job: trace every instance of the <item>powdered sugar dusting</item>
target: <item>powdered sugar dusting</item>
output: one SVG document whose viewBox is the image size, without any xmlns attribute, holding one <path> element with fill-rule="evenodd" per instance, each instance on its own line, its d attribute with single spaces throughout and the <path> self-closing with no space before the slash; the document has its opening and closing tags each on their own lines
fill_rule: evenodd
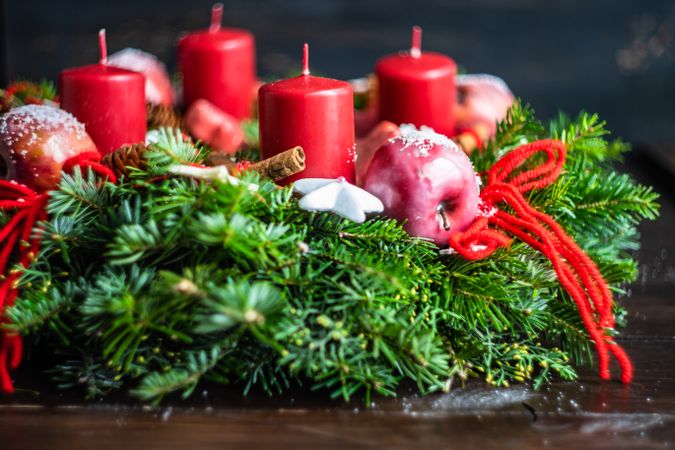
<svg viewBox="0 0 675 450">
<path fill-rule="evenodd" d="M 511 94 L 511 91 L 507 84 L 504 81 L 504 80 L 496 76 L 489 74 L 465 74 L 456 76 L 456 83 L 458 87 L 460 87 L 482 83 L 490 85 L 502 92 Z"/>
<path fill-rule="evenodd" d="M 354 145 L 350 147 L 347 151 L 347 161 L 346 161 L 348 164 L 356 162 L 357 157 L 356 150 L 356 146 L 354 143 Z"/>
<path fill-rule="evenodd" d="M 66 111 L 55 107 L 44 105 L 25 105 L 14 109 L 0 117 L 0 138 L 7 147 L 11 147 L 27 138 L 25 145 L 29 146 L 36 143 L 40 138 L 41 132 L 49 132 L 63 129 L 80 141 L 87 136 L 84 125 L 77 121 L 75 117 Z M 23 155 L 26 150 L 19 150 Z"/>
<path fill-rule="evenodd" d="M 489 218 L 493 216 L 498 210 L 494 205 L 487 203 L 480 199 L 479 202 L 477 212 L 477 217 L 485 217 Z"/>
<path fill-rule="evenodd" d="M 148 70 L 155 70 L 159 68 L 165 70 L 164 64 L 151 54 L 138 49 L 130 48 L 126 48 L 108 57 L 108 64 L 129 70 L 140 72 Z"/>
<path fill-rule="evenodd" d="M 147 146 L 158 143 L 160 141 L 162 134 L 159 129 L 153 129 L 146 132 L 145 143 Z"/>
<path fill-rule="evenodd" d="M 470 246 L 471 251 L 478 252 L 486 250 L 488 248 L 486 245 L 482 244 L 470 244 L 469 248 Z M 442 256 L 448 255 L 452 255 L 458 253 L 451 247 L 447 247 L 449 248 L 438 250 L 438 254 Z"/>
<path fill-rule="evenodd" d="M 435 146 L 441 146 L 452 151 L 462 152 L 456 143 L 444 135 L 437 133 L 431 128 L 426 126 L 421 126 L 418 130 L 413 124 L 400 124 L 400 130 L 401 136 L 390 139 L 389 142 L 396 140 L 402 140 L 403 145 L 401 151 L 412 149 L 416 157 L 428 157 L 431 149 Z"/>
<path fill-rule="evenodd" d="M 163 79 L 168 80 L 168 74 L 165 65 L 158 58 L 151 54 L 138 49 L 130 48 L 126 48 L 108 57 L 108 64 L 117 67 L 124 69 L 142 73 L 146 75 L 145 88 L 146 100 L 152 103 L 161 103 L 162 98 L 162 94 L 153 81 L 157 82 L 157 78 L 152 78 L 147 74 L 154 73 L 161 73 Z M 170 88 L 170 85 L 166 88 Z"/>
<path fill-rule="evenodd" d="M 351 85 L 354 92 L 357 93 L 367 93 L 370 89 L 370 82 L 369 78 L 363 77 L 364 78 L 352 79 L 348 81 Z"/>
</svg>

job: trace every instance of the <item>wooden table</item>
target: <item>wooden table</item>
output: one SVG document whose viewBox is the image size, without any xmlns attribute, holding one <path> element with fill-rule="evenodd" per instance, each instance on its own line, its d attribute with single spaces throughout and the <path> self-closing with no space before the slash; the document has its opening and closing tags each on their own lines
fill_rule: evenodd
<svg viewBox="0 0 675 450">
<path fill-rule="evenodd" d="M 672 178 L 638 153 L 629 160 L 628 168 L 642 181 L 654 184 L 662 194 L 662 216 L 660 220 L 642 225 L 643 249 L 637 254 L 641 264 L 641 277 L 632 288 L 627 304 L 630 312 L 629 326 L 620 339 L 636 365 L 635 382 L 627 387 L 615 382 L 600 382 L 593 372 L 584 372 L 580 383 L 557 383 L 535 392 L 521 385 L 506 389 L 494 389 L 475 383 L 447 394 L 420 398 L 412 390 L 400 392 L 400 399 L 378 399 L 372 408 L 366 409 L 358 402 L 349 405 L 329 401 L 324 394 L 290 394 L 280 399 L 270 399 L 260 394 L 243 399 L 237 390 L 207 387 L 187 403 L 176 400 L 156 409 L 140 407 L 124 397 L 103 403 L 85 404 L 78 398 L 45 390 L 39 395 L 24 392 L 11 399 L 0 399 L 0 449 L 69 449 L 90 448 L 124 450 L 132 448 L 157 449 L 233 448 L 359 448 L 527 449 L 531 448 L 596 449 L 667 448 L 675 443 L 675 325 L 675 205 Z"/>
</svg>

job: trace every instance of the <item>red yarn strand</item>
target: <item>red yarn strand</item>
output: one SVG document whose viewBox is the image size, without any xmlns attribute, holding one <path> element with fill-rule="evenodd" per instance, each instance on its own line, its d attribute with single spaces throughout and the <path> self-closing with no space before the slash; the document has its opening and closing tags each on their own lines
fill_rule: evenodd
<svg viewBox="0 0 675 450">
<path fill-rule="evenodd" d="M 478 217 L 468 229 L 450 237 L 449 244 L 462 257 L 473 260 L 486 258 L 501 247 L 507 246 L 510 240 L 502 230 L 521 240 L 544 255 L 551 263 L 561 284 L 575 303 L 583 323 L 596 346 L 600 377 L 605 380 L 610 378 L 610 353 L 614 356 L 620 365 L 622 382 L 629 383 L 633 376 L 633 366 L 626 353 L 605 330 L 614 328 L 613 299 L 607 283 L 597 266 L 553 218 L 533 208 L 522 195 L 528 191 L 545 187 L 556 181 L 564 169 L 566 150 L 562 142 L 554 140 L 540 140 L 519 147 L 510 152 L 493 165 L 488 174 L 488 183 L 481 193 L 481 198 L 487 210 L 493 209 L 487 215 Z M 546 156 L 546 161 L 531 169 L 513 175 L 530 157 L 541 152 Z M 503 202 L 513 209 L 514 215 L 497 208 Z"/>
<path fill-rule="evenodd" d="M 79 166 L 83 168 L 89 168 L 102 177 L 107 177 L 109 182 L 116 183 L 117 179 L 113 171 L 99 162 L 101 157 L 98 152 L 83 152 L 69 159 L 63 164 L 63 172 L 70 172 L 74 167 Z"/>
<path fill-rule="evenodd" d="M 0 323 L 9 320 L 3 315 L 6 308 L 12 306 L 18 297 L 17 283 L 21 274 L 19 269 L 9 269 L 9 260 L 14 250 L 17 250 L 19 267 L 28 268 L 40 251 L 40 239 L 31 235 L 37 223 L 47 219 L 46 204 L 49 194 L 37 193 L 25 186 L 12 181 L 0 180 L 0 210 L 7 211 L 15 210 L 15 214 L 0 230 Z M 0 331 L 0 393 L 12 394 L 15 390 L 8 370 L 17 368 L 22 359 L 23 345 L 21 336 L 7 331 Z M 115 183 L 117 178 L 110 169 L 100 163 L 100 154 L 96 152 L 86 152 L 71 158 L 64 163 L 63 171 L 72 171 L 75 167 L 88 168 L 109 181 Z"/>
</svg>

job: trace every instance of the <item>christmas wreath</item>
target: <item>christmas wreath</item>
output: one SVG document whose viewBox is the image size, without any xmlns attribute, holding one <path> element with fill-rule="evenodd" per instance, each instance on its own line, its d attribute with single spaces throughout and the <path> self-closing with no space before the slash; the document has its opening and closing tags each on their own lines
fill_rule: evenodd
<svg viewBox="0 0 675 450">
<path fill-rule="evenodd" d="M 658 216 L 657 194 L 612 167 L 630 147 L 621 141 L 610 141 L 603 121 L 585 112 L 573 120 L 563 115 L 545 125 L 535 118 L 531 109 L 517 101 L 497 128 L 496 135 L 470 156 L 476 172 L 483 177 L 483 215 L 444 251 L 430 240 L 410 236 L 399 222 L 377 215 L 360 224 L 333 214 L 300 209 L 292 187 L 281 187 L 245 163 L 222 170 L 205 167 L 210 149 L 185 140 L 177 129 L 161 128 L 149 146 L 122 149 L 100 163 L 85 154 L 64 167 L 57 189 L 39 195 L 15 183 L 4 183 L 0 203 L 2 286 L 5 303 L 0 376 L 5 390 L 12 390 L 7 367 L 19 364 L 22 342 L 44 358 L 34 365 L 45 368 L 58 387 L 82 389 L 88 397 L 98 397 L 123 388 L 144 401 L 158 401 L 174 391 L 189 397 L 200 382 L 233 383 L 246 391 L 257 386 L 274 395 L 296 384 L 329 390 L 335 398 L 394 396 L 401 381 L 412 380 L 422 393 L 444 391 L 472 376 L 498 387 L 531 380 L 535 388 L 557 376 L 567 380 L 576 379 L 575 367 L 593 363 L 592 348 L 598 348 L 602 378 L 608 378 L 607 355 L 621 349 L 612 339 L 625 320 L 625 310 L 606 295 L 623 296 L 622 286 L 636 278 L 637 266 L 630 253 L 638 248 L 638 223 Z M 239 161 L 257 159 L 254 141 L 239 154 Z M 622 361 L 624 382 L 630 380 L 630 362 Z M 249 122 L 246 134 L 255 136 L 255 122 Z M 28 232 L 18 226 L 29 222 Z"/>
</svg>

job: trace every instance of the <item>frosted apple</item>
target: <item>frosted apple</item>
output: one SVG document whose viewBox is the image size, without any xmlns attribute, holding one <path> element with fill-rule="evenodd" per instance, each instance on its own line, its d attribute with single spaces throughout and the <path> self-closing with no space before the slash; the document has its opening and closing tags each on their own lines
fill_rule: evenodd
<svg viewBox="0 0 675 450">
<path fill-rule="evenodd" d="M 466 229 L 476 217 L 479 199 L 479 180 L 468 157 L 452 140 L 425 127 L 419 130 L 410 125 L 401 125 L 401 136 L 391 139 L 376 152 L 365 176 L 363 187 L 381 200 L 384 205 L 384 214 L 405 223 L 405 228 L 411 235 L 431 239 L 439 246 L 447 246 L 449 235 Z"/>
<path fill-rule="evenodd" d="M 138 49 L 126 48 L 109 56 L 106 62 L 110 65 L 133 71 L 142 73 L 145 77 L 146 81 L 145 89 L 146 101 L 150 103 L 171 106 L 175 103 L 175 97 L 169 76 L 165 66 L 160 60 L 153 55 Z"/>
<path fill-rule="evenodd" d="M 459 102 L 455 109 L 457 124 L 457 129 L 470 129 L 483 128 L 487 137 L 493 136 L 496 131 L 496 124 L 505 118 L 507 112 L 513 103 L 515 97 L 505 82 L 500 78 L 487 74 L 466 74 L 458 75 L 456 81 L 457 85 Z"/>
<path fill-rule="evenodd" d="M 356 183 L 359 187 L 363 184 L 363 180 L 372 159 L 379 148 L 388 141 L 393 138 L 400 135 L 399 127 L 394 123 L 387 121 L 383 121 L 376 125 L 365 137 L 356 139 L 356 157 L 355 161 Z"/>
<path fill-rule="evenodd" d="M 58 184 L 63 164 L 66 160 L 83 152 L 97 152 L 96 146 L 86 132 L 84 125 L 77 121 L 70 113 L 55 107 L 43 105 L 28 105 L 15 108 L 0 117 L 0 178 L 12 179 L 40 192 L 52 189 Z"/>
</svg>

